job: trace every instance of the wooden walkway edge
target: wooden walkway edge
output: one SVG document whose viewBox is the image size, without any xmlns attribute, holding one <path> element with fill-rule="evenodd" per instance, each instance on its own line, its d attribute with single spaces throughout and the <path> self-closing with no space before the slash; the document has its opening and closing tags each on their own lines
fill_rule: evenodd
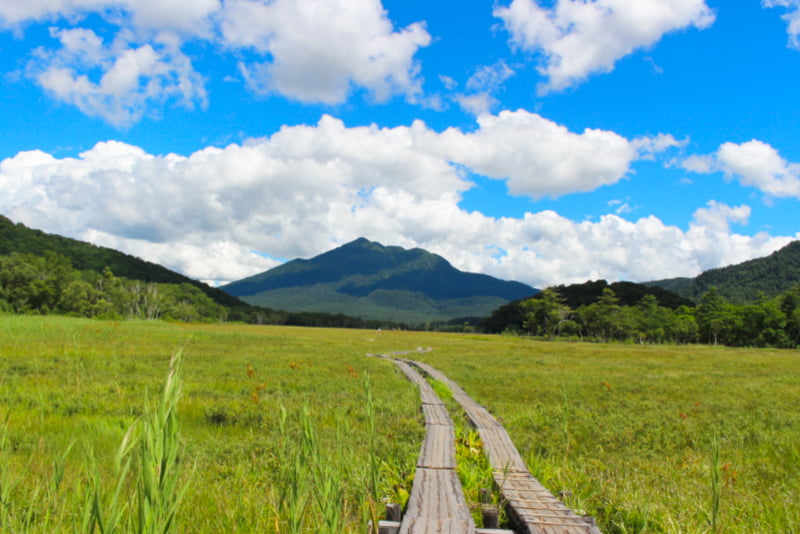
<svg viewBox="0 0 800 534">
<path fill-rule="evenodd" d="M 408 364 L 396 359 L 396 364 L 406 376 L 419 387 L 426 429 L 426 435 L 420 450 L 413 483 L 406 511 L 399 529 L 400 534 L 475 534 L 475 526 L 470 514 L 456 470 L 455 449 L 455 435 L 453 423 L 443 403 L 428 382 Z"/>
<path fill-rule="evenodd" d="M 416 367 L 433 378 L 447 385 L 450 389 L 455 400 L 462 406 L 471 422 L 478 431 L 493 470 L 493 478 L 508 505 L 510 516 L 519 530 L 519 534 L 602 534 L 591 518 L 585 518 L 577 515 L 554 496 L 536 479 L 532 476 L 506 430 L 487 410 L 468 395 L 461 387 L 435 368 L 421 362 L 410 360 L 402 360 L 402 364 Z"/>
</svg>

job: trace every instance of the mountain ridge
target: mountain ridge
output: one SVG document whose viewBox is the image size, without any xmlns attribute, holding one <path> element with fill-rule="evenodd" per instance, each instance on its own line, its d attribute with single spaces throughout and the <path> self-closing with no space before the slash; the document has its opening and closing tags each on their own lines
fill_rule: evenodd
<svg viewBox="0 0 800 534">
<path fill-rule="evenodd" d="M 800 241 L 796 240 L 766 256 L 723 267 L 708 270 L 693 278 L 675 278 L 651 281 L 643 284 L 669 290 L 695 301 L 712 287 L 716 288 L 718 293 L 732 303 L 741 304 L 755 301 L 762 295 L 769 298 L 779 295 L 800 283 Z"/>
<path fill-rule="evenodd" d="M 444 258 L 420 248 L 407 249 L 397 246 L 386 246 L 362 237 L 309 259 L 295 259 L 275 268 L 220 287 L 226 291 L 251 304 L 293 311 L 324 311 L 330 313 L 340 312 L 363 317 L 410 321 L 452 320 L 465 314 L 477 317 L 485 315 L 504 303 L 537 293 L 535 288 L 519 282 L 501 280 L 484 274 L 462 272 L 454 267 Z"/>
</svg>

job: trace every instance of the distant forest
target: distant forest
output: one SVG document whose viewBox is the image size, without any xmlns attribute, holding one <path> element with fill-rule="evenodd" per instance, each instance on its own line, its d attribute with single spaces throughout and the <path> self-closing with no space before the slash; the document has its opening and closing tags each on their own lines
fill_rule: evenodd
<svg viewBox="0 0 800 534">
<path fill-rule="evenodd" d="M 546 339 L 567 338 L 607 342 L 612 341 L 646 343 L 701 343 L 717 345 L 789 348 L 796 348 L 800 340 L 800 284 L 775 298 L 760 297 L 752 304 L 735 304 L 728 302 L 713 286 L 701 296 L 696 306 L 666 291 L 662 294 L 669 297 L 665 306 L 656 295 L 643 290 L 645 286 L 623 283 L 609 286 L 604 280 L 580 285 L 545 289 L 532 298 L 513 302 L 496 310 L 491 316 L 478 324 L 484 332 L 524 334 Z M 620 290 L 620 296 L 615 292 L 614 287 Z"/>
</svg>

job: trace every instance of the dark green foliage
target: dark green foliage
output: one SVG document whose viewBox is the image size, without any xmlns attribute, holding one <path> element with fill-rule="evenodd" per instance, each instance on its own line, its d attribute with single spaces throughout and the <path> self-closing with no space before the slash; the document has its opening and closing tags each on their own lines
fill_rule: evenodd
<svg viewBox="0 0 800 534">
<path fill-rule="evenodd" d="M 16 224 L 0 214 L 0 256 L 10 254 L 14 252 L 41 256 L 51 252 L 69 259 L 72 268 L 82 271 L 90 271 L 101 273 L 107 268 L 120 277 L 147 282 L 174 284 L 192 284 L 216 302 L 222 305 L 231 307 L 242 306 L 242 302 L 223 291 L 170 270 L 162 266 L 109 248 L 96 246 L 88 243 L 28 228 L 20 223 Z"/>
<path fill-rule="evenodd" d="M 488 318 L 479 323 L 479 329 L 491 333 L 511 332 L 522 333 L 549 339 L 562 337 L 601 341 L 620 341 L 642 343 L 704 343 L 716 345 L 789 348 L 797 347 L 800 342 L 800 284 L 783 295 L 770 299 L 762 296 L 755 304 L 739 305 L 730 303 L 713 287 L 702 297 L 697 307 L 683 305 L 673 309 L 661 305 L 656 296 L 647 293 L 634 305 L 624 304 L 609 286 L 604 287 L 599 298 L 574 308 L 568 305 L 557 288 L 548 288 L 533 298 L 511 303 L 498 309 Z M 595 282 L 587 287 L 597 287 Z"/>
<path fill-rule="evenodd" d="M 662 306 L 673 309 L 683 305 L 693 305 L 693 301 L 661 287 L 651 287 L 646 285 L 629 282 L 616 282 L 609 284 L 605 279 L 595 281 L 588 281 L 582 284 L 565 285 L 557 286 L 555 289 L 562 297 L 567 305 L 573 308 L 590 304 L 596 301 L 602 296 L 605 289 L 610 287 L 622 306 L 634 306 L 647 295 L 653 295 Z"/>
<path fill-rule="evenodd" d="M 458 271 L 443 258 L 420 249 L 407 250 L 400 247 L 388 247 L 362 238 L 308 260 L 294 260 L 268 271 L 224 286 L 225 290 L 253 304 L 289 310 L 337 313 L 343 312 L 365 318 L 398 320 L 413 323 L 450 320 L 464 315 L 485 315 L 506 302 L 535 294 L 536 290 L 524 284 L 499 280 L 490 276 Z"/>
<path fill-rule="evenodd" d="M 48 251 L 44 256 L 14 253 L 0 257 L 0 307 L 13 313 L 62 314 L 84 317 L 149 319 L 161 318 L 184 321 L 203 322 L 224 319 L 228 310 L 214 301 L 194 285 L 188 283 L 176 284 L 159 284 L 117 277 L 107 267 L 100 273 L 72 269 L 68 258 Z"/>
<path fill-rule="evenodd" d="M 571 334 L 601 340 L 631 340 L 641 342 L 675 341 L 679 343 L 696 342 L 737 346 L 797 347 L 800 340 L 800 242 L 796 241 L 769 256 L 729 267 L 709 271 L 694 279 L 681 278 L 638 284 L 623 282 L 609 284 L 603 280 L 555 288 L 572 313 L 561 322 L 573 329 L 573 323 L 579 328 Z M 540 317 L 532 321 L 538 328 L 520 328 L 525 324 L 526 310 L 534 305 L 517 302 L 495 311 L 492 316 L 481 323 L 482 328 L 490 332 L 509 330 L 525 331 L 537 335 L 543 335 Z M 619 310 L 603 304 L 603 295 L 610 289 L 618 300 Z"/>
<path fill-rule="evenodd" d="M 494 310 L 490 316 L 480 321 L 479 327 L 482 331 L 490 333 L 515 332 L 519 332 L 523 331 L 523 325 L 526 320 L 526 312 L 522 305 L 523 300 L 517 300 L 502 306 Z"/>
<path fill-rule="evenodd" d="M 561 304 L 573 310 L 596 303 L 604 296 L 608 290 L 612 291 L 620 306 L 636 306 L 647 296 L 655 298 L 659 305 L 671 309 L 676 309 L 682 306 L 692 306 L 693 302 L 662 288 L 646 286 L 629 282 L 616 282 L 609 285 L 604 279 L 566 286 L 560 285 L 538 293 L 531 299 L 543 299 L 554 292 Z M 480 323 L 480 328 L 487 332 L 498 333 L 505 331 L 529 331 L 524 327 L 527 317 L 527 312 L 525 308 L 535 304 L 524 304 L 526 300 L 518 300 L 497 308 L 492 314 Z M 569 329 L 574 326 L 568 323 Z M 562 317 L 560 321 L 568 320 Z"/>
<path fill-rule="evenodd" d="M 731 266 L 707 271 L 693 279 L 673 279 L 647 282 L 651 285 L 669 289 L 695 301 L 712 288 L 716 288 L 718 293 L 732 303 L 743 304 L 755 302 L 761 294 L 769 298 L 778 296 L 800 283 L 800 241 L 795 241 L 766 257 L 755 259 Z"/>
</svg>

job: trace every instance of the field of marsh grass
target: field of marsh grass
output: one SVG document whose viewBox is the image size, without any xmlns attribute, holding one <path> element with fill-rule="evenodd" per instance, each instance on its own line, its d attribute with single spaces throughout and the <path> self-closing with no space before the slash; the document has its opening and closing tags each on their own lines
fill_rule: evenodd
<svg viewBox="0 0 800 534">
<path fill-rule="evenodd" d="M 534 342 L 530 340 L 473 336 L 456 339 L 452 345 L 422 355 L 427 362 L 440 369 L 501 418 L 537 479 L 577 511 L 595 516 L 604 532 L 741 532 L 800 532 L 800 351 L 734 349 L 706 346 L 642 346 L 638 345 Z"/>
<path fill-rule="evenodd" d="M 701 346 L 647 346 L 544 342 L 496 336 L 228 325 L 187 325 L 158 322 L 114 322 L 51 317 L 0 316 L 0 527 L 7 532 L 81 532 L 95 479 L 100 489 L 97 507 L 105 513 L 121 509 L 121 532 L 136 532 L 136 460 L 120 486 L 118 450 L 130 427 L 147 416 L 159 398 L 173 353 L 182 352 L 177 488 L 186 488 L 176 516 L 180 532 L 362 532 L 383 497 L 401 498 L 408 489 L 422 435 L 417 392 L 390 363 L 364 355 L 429 347 L 434 350 L 414 356 L 442 370 L 504 422 L 535 476 L 576 511 L 595 516 L 603 532 L 800 532 L 800 351 L 731 349 Z"/>
<path fill-rule="evenodd" d="M 179 486 L 188 485 L 177 515 L 180 532 L 363 532 L 371 512 L 370 501 L 379 499 L 412 474 L 423 429 L 417 418 L 417 393 L 389 364 L 364 355 L 375 343 L 376 332 L 323 330 L 225 325 L 184 325 L 155 322 L 114 322 L 48 317 L 0 316 L 0 426 L 3 441 L 0 474 L 0 532 L 71 532 L 80 523 L 96 469 L 100 474 L 104 509 L 109 509 L 117 478 L 115 455 L 128 430 L 159 397 L 172 354 L 182 350 L 182 393 L 178 407 L 181 448 Z M 126 514 L 136 517 L 134 472 L 121 494 L 132 496 Z M 375 421 L 374 441 L 370 435 L 370 419 Z M 120 531 L 142 531 L 131 524 Z"/>
</svg>

